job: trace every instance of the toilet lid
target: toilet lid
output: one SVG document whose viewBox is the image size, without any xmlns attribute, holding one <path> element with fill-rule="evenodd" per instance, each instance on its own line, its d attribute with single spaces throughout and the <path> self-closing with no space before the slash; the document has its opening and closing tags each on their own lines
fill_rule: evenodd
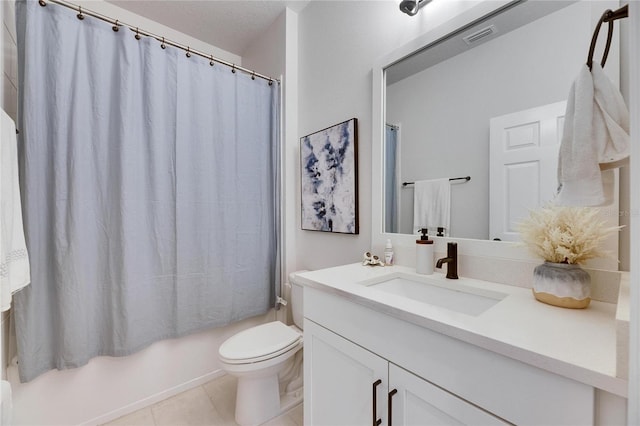
<svg viewBox="0 0 640 426">
<path fill-rule="evenodd" d="M 220 346 L 219 353 L 223 358 L 230 360 L 244 360 L 262 357 L 279 351 L 290 346 L 295 343 L 301 338 L 301 334 L 290 327 L 279 321 L 275 321 L 247 329 L 238 333 L 227 340 Z"/>
</svg>

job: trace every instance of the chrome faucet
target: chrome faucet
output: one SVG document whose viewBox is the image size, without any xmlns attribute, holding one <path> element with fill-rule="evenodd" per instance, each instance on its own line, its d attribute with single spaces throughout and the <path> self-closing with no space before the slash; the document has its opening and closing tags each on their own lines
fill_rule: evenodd
<svg viewBox="0 0 640 426">
<path fill-rule="evenodd" d="M 447 257 L 443 258 L 437 260 L 436 267 L 441 269 L 444 262 L 448 264 L 446 278 L 451 279 L 458 279 L 457 270 L 457 243 L 453 242 L 448 242 L 447 247 Z"/>
</svg>

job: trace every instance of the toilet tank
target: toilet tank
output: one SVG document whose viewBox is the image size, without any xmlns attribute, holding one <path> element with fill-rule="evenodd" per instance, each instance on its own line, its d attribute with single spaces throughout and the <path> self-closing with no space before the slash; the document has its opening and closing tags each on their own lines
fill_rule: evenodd
<svg viewBox="0 0 640 426">
<path fill-rule="evenodd" d="M 296 274 L 304 272 L 306 271 L 300 271 L 289 274 L 289 282 L 291 286 L 291 307 L 292 311 L 293 321 L 296 326 L 301 329 L 303 328 L 303 288 L 296 280 Z"/>
</svg>

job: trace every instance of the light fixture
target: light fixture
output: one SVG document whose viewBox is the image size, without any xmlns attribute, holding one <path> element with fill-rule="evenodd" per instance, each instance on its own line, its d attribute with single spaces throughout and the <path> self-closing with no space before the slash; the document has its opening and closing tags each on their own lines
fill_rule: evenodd
<svg viewBox="0 0 640 426">
<path fill-rule="evenodd" d="M 420 8 L 433 0 L 401 0 L 399 8 L 403 12 L 411 16 L 416 15 Z"/>
</svg>

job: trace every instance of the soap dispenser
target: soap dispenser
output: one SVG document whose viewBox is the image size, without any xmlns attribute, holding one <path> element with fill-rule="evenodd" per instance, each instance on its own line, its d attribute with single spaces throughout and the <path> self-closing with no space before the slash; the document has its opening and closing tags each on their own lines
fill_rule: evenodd
<svg viewBox="0 0 640 426">
<path fill-rule="evenodd" d="M 420 239 L 416 240 L 416 272 L 419 274 L 424 274 L 429 275 L 433 274 L 434 268 L 434 241 L 429 239 L 427 233 L 427 228 L 423 228 L 419 231 L 422 233 Z"/>
<path fill-rule="evenodd" d="M 393 265 L 394 261 L 394 253 L 392 245 L 391 239 L 387 239 L 387 240 L 384 252 L 384 261 L 387 266 Z"/>
</svg>

